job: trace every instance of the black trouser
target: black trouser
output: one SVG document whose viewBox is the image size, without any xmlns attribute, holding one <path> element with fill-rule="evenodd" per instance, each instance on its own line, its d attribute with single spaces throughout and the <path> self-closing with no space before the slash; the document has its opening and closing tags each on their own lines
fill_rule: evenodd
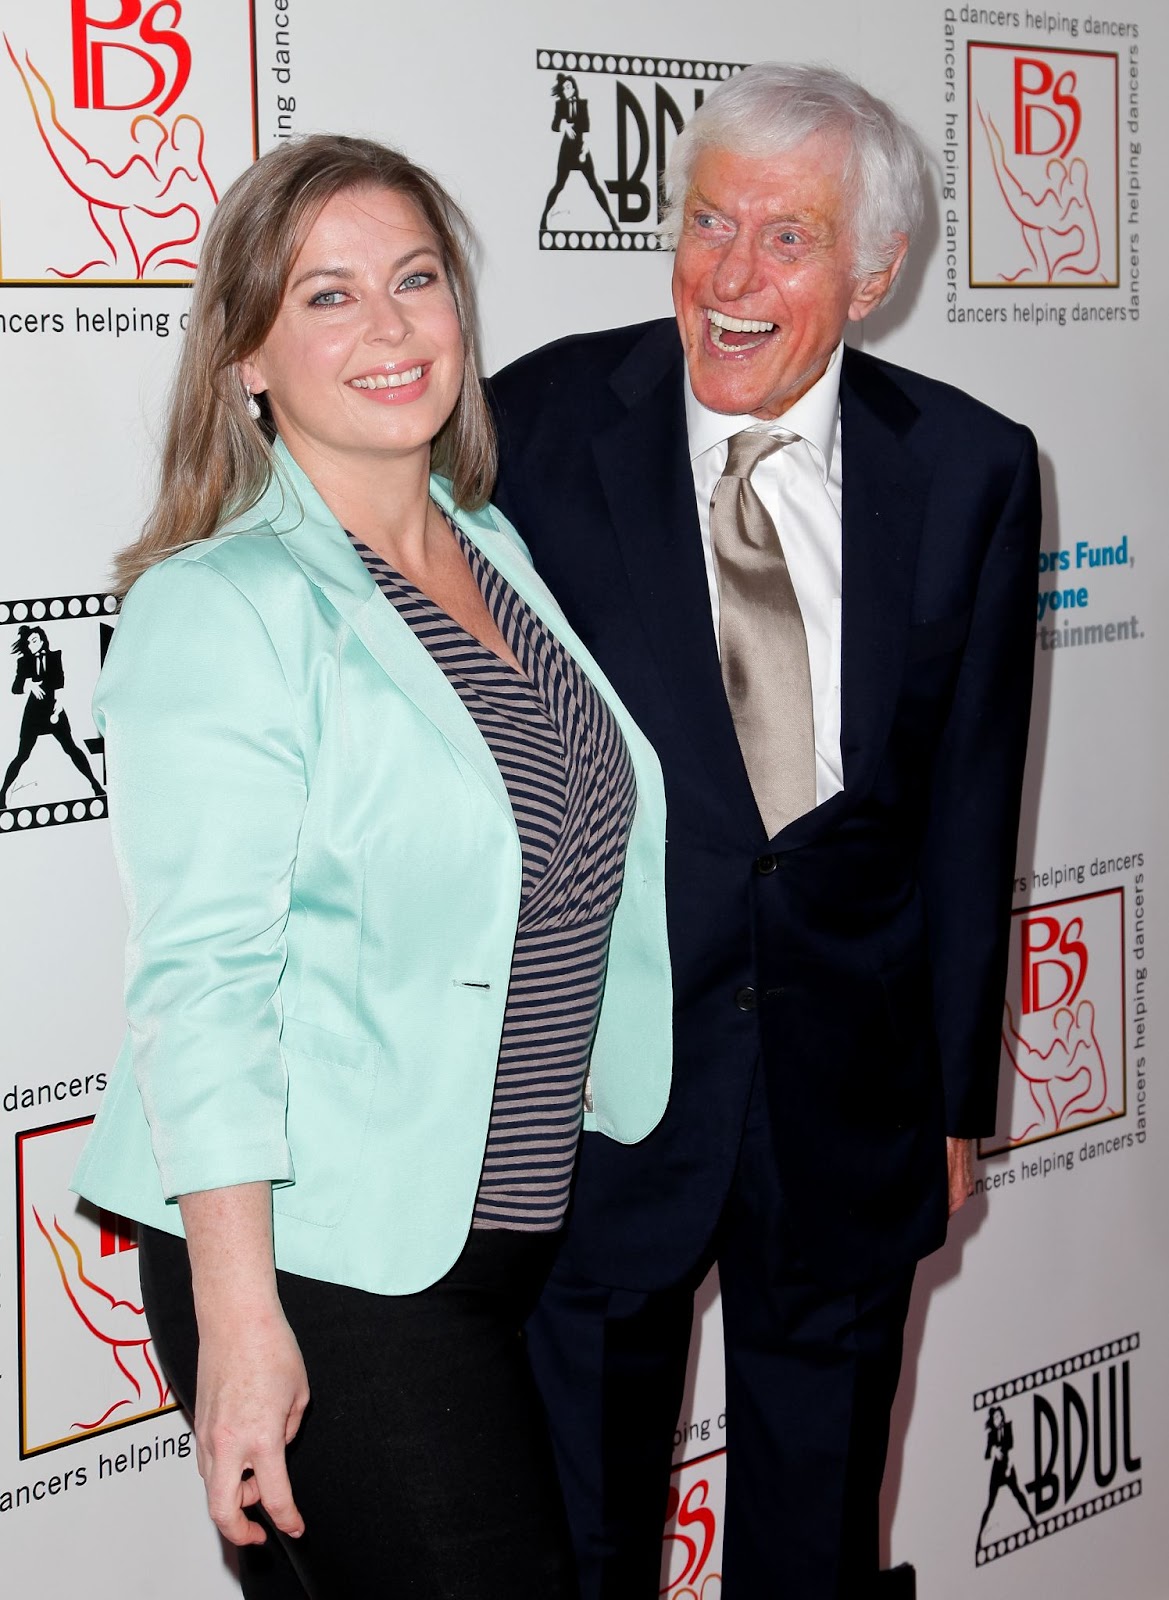
<svg viewBox="0 0 1169 1600">
<path fill-rule="evenodd" d="M 575 1277 L 561 1256 L 528 1327 L 532 1362 L 549 1414 L 575 1541 L 583 1600 L 656 1600 L 674 1430 L 682 1400 L 695 1289 L 715 1256 L 719 1263 L 726 1362 L 727 1483 L 721 1595 L 729 1600 L 853 1600 L 871 1595 L 878 1569 L 878 1501 L 913 1271 L 845 1291 L 824 1288 L 804 1268 L 793 1240 L 775 1166 L 768 1114 L 758 1073 L 734 1177 L 708 1260 L 697 1263 L 690 1278 L 665 1290 L 643 1292 L 609 1287 Z"/>
<path fill-rule="evenodd" d="M 555 1235 L 475 1229 L 455 1266 L 435 1285 L 414 1295 L 380 1296 L 278 1271 L 279 1296 L 306 1363 L 312 1399 L 287 1458 L 293 1494 L 307 1528 L 301 1539 L 251 1547 L 240 1551 L 241 1587 L 250 1600 L 396 1600 L 397 1595 L 436 1600 L 577 1600 L 571 1549 L 543 1412 L 532 1381 L 521 1330 L 557 1248 Z M 158 1354 L 180 1400 L 189 1411 L 194 1404 L 198 1343 L 185 1242 L 145 1227 L 141 1231 L 142 1291 Z"/>
</svg>

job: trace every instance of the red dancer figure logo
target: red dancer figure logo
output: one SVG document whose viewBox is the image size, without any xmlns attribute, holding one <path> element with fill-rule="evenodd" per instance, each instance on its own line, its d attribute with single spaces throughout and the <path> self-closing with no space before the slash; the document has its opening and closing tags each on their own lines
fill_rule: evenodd
<svg viewBox="0 0 1169 1600">
<path fill-rule="evenodd" d="M 202 237 L 222 189 L 257 153 L 254 75 L 254 0 L 154 0 L 45 0 L 45 5 L 24 10 L 4 31 L 0 69 L 0 283 L 186 284 L 196 271 Z"/>
<path fill-rule="evenodd" d="M 1068 164 L 1056 155 L 1046 162 L 1041 193 L 1030 193 L 1011 167 L 997 125 L 979 106 L 978 111 L 989 146 L 995 173 L 1005 204 L 1019 226 L 1028 261 L 1013 272 L 1000 272 L 1003 283 L 1035 282 L 1053 286 L 1062 276 L 1087 280 L 1099 274 L 1101 251 L 1099 227 L 1088 194 L 1088 167 L 1078 156 Z"/>
<path fill-rule="evenodd" d="M 134 1224 L 78 1203 L 67 1188 L 93 1118 L 87 1117 L 19 1133 L 16 1138 L 19 1247 L 20 1452 L 23 1458 L 172 1410 L 175 1404 L 155 1354 L 142 1303 Z"/>
<path fill-rule="evenodd" d="M 64 181 L 84 201 L 100 243 L 99 253 L 77 266 L 46 264 L 47 275 L 70 281 L 90 275 L 140 281 L 153 277 L 189 276 L 197 267 L 194 247 L 218 197 L 204 163 L 205 132 L 201 121 L 188 114 L 176 116 L 170 127 L 156 114 L 139 114 L 128 123 L 126 157 L 118 167 L 90 153 L 62 122 L 52 88 L 27 54 L 21 62 L 5 34 L 7 52 L 22 81 L 42 141 Z"/>
<path fill-rule="evenodd" d="M 104 1426 L 128 1407 L 135 1411 L 160 1409 L 168 1403 L 170 1391 L 153 1354 L 150 1333 L 141 1304 L 119 1297 L 89 1276 L 79 1243 L 54 1216 L 51 1229 L 33 1207 L 33 1213 L 38 1229 L 51 1250 L 67 1301 L 91 1336 L 108 1346 L 113 1363 L 126 1383 L 123 1397 L 107 1404 L 99 1416 L 73 1420 L 71 1428 L 79 1432 L 91 1432 Z"/>
</svg>

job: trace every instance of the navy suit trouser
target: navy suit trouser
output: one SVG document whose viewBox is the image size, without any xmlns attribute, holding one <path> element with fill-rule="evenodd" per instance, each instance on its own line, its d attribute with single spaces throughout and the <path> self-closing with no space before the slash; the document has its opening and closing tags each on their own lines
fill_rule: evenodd
<svg viewBox="0 0 1169 1600">
<path fill-rule="evenodd" d="M 583 1280 L 562 1255 L 527 1326 L 532 1366 L 547 1405 L 577 1556 L 583 1600 L 657 1600 L 674 1434 L 683 1398 L 695 1289 L 717 1259 L 721 1286 L 726 1366 L 727 1492 L 724 1531 L 721 1600 L 869 1600 L 878 1571 L 878 1505 L 913 1269 L 847 1290 L 825 1287 L 807 1271 L 793 1238 L 775 1161 L 760 1071 L 751 1096 L 740 1152 L 714 1239 L 683 1282 L 644 1293 Z"/>
</svg>

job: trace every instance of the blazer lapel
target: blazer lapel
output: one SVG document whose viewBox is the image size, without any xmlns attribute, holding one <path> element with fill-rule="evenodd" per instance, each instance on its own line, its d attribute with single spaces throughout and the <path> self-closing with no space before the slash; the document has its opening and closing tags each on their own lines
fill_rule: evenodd
<svg viewBox="0 0 1169 1600">
<path fill-rule="evenodd" d="M 493 506 L 471 514 L 456 506 L 450 495 L 448 480 L 435 476 L 431 482 L 431 497 L 443 508 L 582 669 L 614 715 L 625 739 L 633 752 L 636 765 L 659 770 L 657 755 L 622 703 L 611 683 L 571 626 L 555 598 L 526 556 L 519 535 Z"/>
<path fill-rule="evenodd" d="M 614 374 L 610 386 L 626 409 L 619 419 L 595 437 L 592 448 L 626 571 L 667 702 L 672 705 L 681 738 L 690 742 L 723 806 L 730 808 L 738 825 L 758 841 L 763 832 L 726 699 L 714 632 L 688 452 L 683 383 L 683 357 L 674 322 L 655 323 Z"/>
<path fill-rule="evenodd" d="M 275 444 L 277 472 L 258 504 L 226 527 L 224 533 L 270 530 L 277 534 L 310 581 L 324 594 L 385 672 L 476 771 L 509 820 L 514 821 L 513 808 L 499 769 L 477 725 L 442 671 L 392 605 L 386 601 L 329 509 L 280 441 Z M 641 774 L 659 773 L 658 758 L 524 555 L 516 537 L 500 530 L 491 508 L 471 514 L 455 506 L 444 478 L 431 477 L 431 496 L 453 519 L 580 664 L 615 715 Z"/>
<path fill-rule="evenodd" d="M 275 447 L 276 471 L 268 488 L 256 506 L 224 528 L 225 534 L 271 528 L 307 576 L 354 631 L 376 662 L 472 767 L 510 820 L 514 813 L 498 767 L 481 733 L 453 687 L 394 607 L 387 603 L 337 521 L 280 440 Z"/>
</svg>

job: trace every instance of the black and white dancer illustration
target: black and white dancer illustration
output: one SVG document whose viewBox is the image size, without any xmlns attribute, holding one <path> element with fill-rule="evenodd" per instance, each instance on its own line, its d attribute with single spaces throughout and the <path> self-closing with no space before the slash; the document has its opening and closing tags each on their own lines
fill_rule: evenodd
<svg viewBox="0 0 1169 1600">
<path fill-rule="evenodd" d="M 981 1519 L 976 1546 L 981 1545 L 983 1535 L 1000 1490 L 1007 1487 L 1026 1515 L 1031 1526 L 1036 1527 L 1037 1523 L 1019 1484 L 1016 1469 L 1010 1459 L 1014 1443 L 1013 1428 L 1000 1406 L 993 1406 L 990 1411 L 986 1423 L 987 1440 L 984 1457 L 992 1462 L 987 1505 Z"/>
<path fill-rule="evenodd" d="M 45 631 L 37 625 L 22 625 L 11 649 L 18 659 L 11 693 L 18 695 L 28 692 L 21 723 L 17 752 L 9 764 L 0 787 L 0 810 L 8 805 L 8 791 L 40 739 L 46 736 L 53 738 L 92 789 L 94 796 L 104 799 L 105 791 L 94 775 L 86 755 L 73 738 L 67 714 L 56 698 L 64 684 L 61 651 L 51 649 Z"/>
<path fill-rule="evenodd" d="M 573 171 L 580 171 L 605 214 L 612 232 L 620 231 L 604 189 L 597 177 L 587 138 L 590 128 L 588 102 L 579 96 L 575 79 L 567 74 L 559 73 L 551 90 L 554 100 L 552 131 L 562 133 L 555 183 L 548 194 L 540 224 L 541 233 L 548 227 L 550 213 Z"/>
</svg>

